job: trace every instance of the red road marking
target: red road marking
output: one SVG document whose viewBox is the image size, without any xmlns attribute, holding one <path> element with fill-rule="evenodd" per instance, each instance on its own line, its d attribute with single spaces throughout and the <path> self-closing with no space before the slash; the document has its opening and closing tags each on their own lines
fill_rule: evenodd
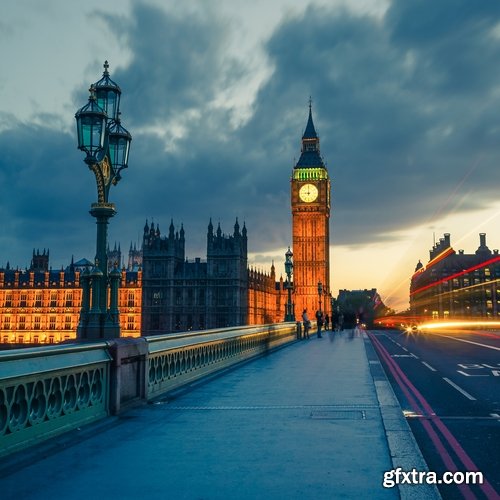
<svg viewBox="0 0 500 500">
<path fill-rule="evenodd" d="M 418 413 L 423 413 L 432 417 L 431 421 L 425 420 L 421 421 L 427 433 L 434 444 L 444 464 L 449 471 L 457 471 L 458 469 L 453 460 L 446 450 L 440 438 L 432 427 L 431 422 L 435 425 L 466 468 L 470 471 L 480 471 L 452 434 L 435 413 L 430 405 L 411 382 L 375 336 L 369 332 L 366 332 L 374 345 L 387 364 L 396 381 L 407 398 L 414 411 Z M 488 498 L 500 498 L 500 496 L 485 478 L 484 483 L 479 486 Z M 468 486 L 464 484 L 456 485 L 461 491 L 465 498 L 476 498 Z M 415 397 L 420 402 L 421 406 L 415 401 Z"/>
</svg>

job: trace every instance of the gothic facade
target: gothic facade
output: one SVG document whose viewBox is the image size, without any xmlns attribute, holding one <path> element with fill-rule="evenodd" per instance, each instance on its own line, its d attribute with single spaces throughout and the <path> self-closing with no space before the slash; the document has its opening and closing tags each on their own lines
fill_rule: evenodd
<svg viewBox="0 0 500 500">
<path fill-rule="evenodd" d="M 167 236 L 162 236 L 158 225 L 145 224 L 142 249 L 130 246 L 127 268 L 122 267 L 119 294 L 121 336 L 135 336 L 253 324 L 275 323 L 284 320 L 286 292 L 282 278 L 277 282 L 274 264 L 268 273 L 248 267 L 247 250 L 247 229 L 236 221 L 231 235 L 224 235 L 219 225 L 215 231 L 211 221 L 208 227 L 206 261 L 199 258 L 189 261 L 185 255 L 185 234 L 183 226 L 176 232 L 172 222 Z M 56 343 L 76 338 L 82 300 L 81 273 L 93 263 L 84 258 L 56 272 L 49 268 L 49 251 L 34 252 L 29 269 L 0 269 L 0 343 L 31 344 Z M 108 252 L 108 259 L 115 267 L 122 261 L 120 244 Z"/>
<path fill-rule="evenodd" d="M 221 328 L 241 325 L 270 323 L 283 320 L 284 311 L 282 307 L 283 285 L 276 284 L 274 266 L 270 275 L 248 268 L 247 245 L 247 230 L 244 224 L 241 229 L 237 219 L 231 234 L 223 234 L 220 223 L 215 231 L 211 220 L 208 225 L 206 261 L 199 258 L 189 261 L 185 254 L 185 232 L 183 226 L 176 230 L 172 220 L 167 235 L 162 237 L 159 226 L 146 222 L 143 237 L 143 305 L 142 326 L 143 336 L 168 332 Z"/>
<path fill-rule="evenodd" d="M 278 282 L 276 279 L 275 267 L 273 263 L 269 274 L 252 268 L 248 269 L 248 324 L 265 324 L 283 321 L 285 312 L 287 297 L 287 292 L 282 276 Z"/>
</svg>

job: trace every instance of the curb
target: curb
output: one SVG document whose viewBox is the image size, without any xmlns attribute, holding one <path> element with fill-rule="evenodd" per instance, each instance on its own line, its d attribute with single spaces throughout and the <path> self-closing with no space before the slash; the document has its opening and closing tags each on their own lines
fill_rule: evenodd
<svg viewBox="0 0 500 500">
<path fill-rule="evenodd" d="M 373 379 L 391 459 L 394 469 L 399 467 L 404 471 L 414 470 L 425 472 L 429 470 L 411 430 L 403 415 L 403 411 L 397 399 L 380 360 L 367 334 L 363 331 L 363 338 L 371 375 Z M 426 484 L 418 485 L 397 484 L 401 499 L 406 500 L 434 499 L 438 500 L 442 498 L 436 486 Z"/>
</svg>

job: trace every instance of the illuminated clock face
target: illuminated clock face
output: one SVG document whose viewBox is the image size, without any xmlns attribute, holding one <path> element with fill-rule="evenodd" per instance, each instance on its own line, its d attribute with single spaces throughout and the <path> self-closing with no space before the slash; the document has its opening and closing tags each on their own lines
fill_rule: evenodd
<svg viewBox="0 0 500 500">
<path fill-rule="evenodd" d="M 312 202 L 316 200 L 318 196 L 318 190 L 316 186 L 312 184 L 305 184 L 300 188 L 299 192 L 299 196 L 301 200 L 307 203 L 308 203 Z"/>
</svg>

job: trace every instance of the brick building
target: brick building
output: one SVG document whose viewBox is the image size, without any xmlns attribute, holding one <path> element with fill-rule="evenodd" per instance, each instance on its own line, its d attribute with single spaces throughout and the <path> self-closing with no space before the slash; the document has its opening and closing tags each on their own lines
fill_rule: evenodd
<svg viewBox="0 0 500 500">
<path fill-rule="evenodd" d="M 410 292 L 410 310 L 412 315 L 432 319 L 465 318 L 493 318 L 498 319 L 500 315 L 500 289 L 498 285 L 500 278 L 500 256 L 498 250 L 490 250 L 486 244 L 486 233 L 480 233 L 479 247 L 473 254 L 465 254 L 463 250 L 456 251 L 451 247 L 450 234 L 446 233 L 433 247 L 430 251 L 429 260 L 425 266 L 419 261 L 411 279 Z"/>
</svg>

